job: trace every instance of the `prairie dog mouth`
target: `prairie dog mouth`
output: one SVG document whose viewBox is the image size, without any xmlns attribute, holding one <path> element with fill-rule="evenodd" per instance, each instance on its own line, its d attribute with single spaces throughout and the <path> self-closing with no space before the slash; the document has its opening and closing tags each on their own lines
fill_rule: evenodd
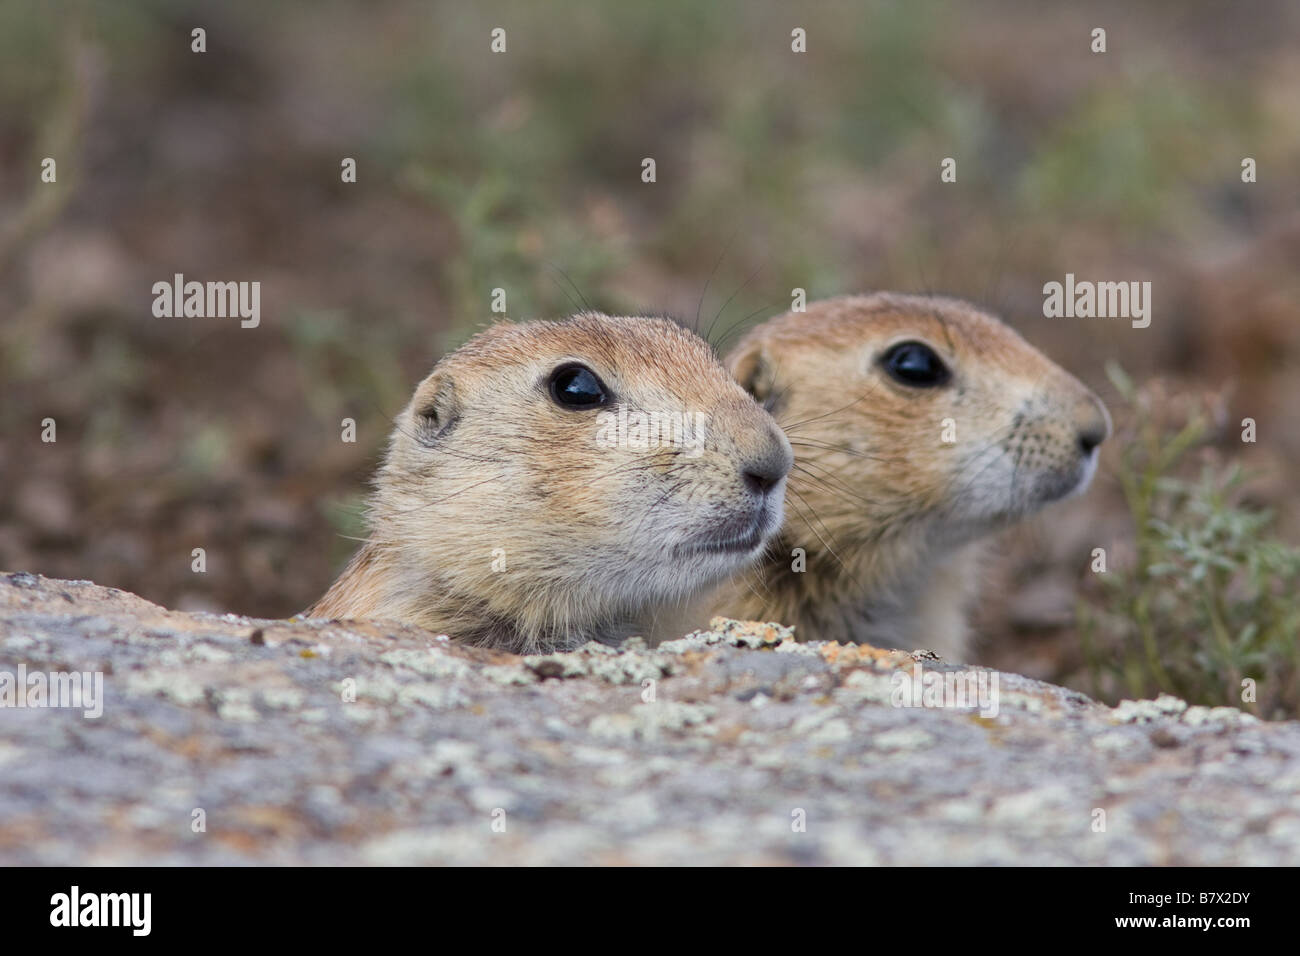
<svg viewBox="0 0 1300 956">
<path fill-rule="evenodd" d="M 770 509 L 765 507 L 753 516 L 730 520 L 690 541 L 677 546 L 673 552 L 679 556 L 684 556 L 700 554 L 743 555 L 754 551 L 766 543 L 768 531 L 773 525 Z"/>
<path fill-rule="evenodd" d="M 1034 496 L 1041 505 L 1064 500 L 1080 495 L 1088 488 L 1097 469 L 1099 454 L 1094 448 L 1074 466 L 1068 470 L 1044 473 L 1038 480 Z"/>
<path fill-rule="evenodd" d="M 1082 494 L 1089 487 L 1098 467 L 1099 457 L 1099 450 L 1095 447 L 1086 454 L 1079 468 L 1078 477 L 1073 487 L 1065 493 L 1064 498 L 1071 498 Z"/>
</svg>

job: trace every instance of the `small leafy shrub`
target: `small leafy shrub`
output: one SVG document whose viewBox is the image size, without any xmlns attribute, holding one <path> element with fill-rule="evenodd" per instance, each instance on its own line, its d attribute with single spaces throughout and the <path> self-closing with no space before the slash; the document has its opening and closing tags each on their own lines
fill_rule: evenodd
<svg viewBox="0 0 1300 956">
<path fill-rule="evenodd" d="M 1210 447 L 1216 416 L 1206 402 L 1171 401 L 1151 387 L 1138 390 L 1117 365 L 1108 372 L 1125 405 L 1119 411 L 1131 419 L 1118 436 L 1123 449 L 1118 476 L 1134 526 L 1135 542 L 1131 558 L 1097 576 L 1098 588 L 1079 605 L 1079 623 L 1095 695 L 1112 700 L 1121 695 L 1149 697 L 1165 691 L 1201 705 L 1234 705 L 1262 717 L 1276 719 L 1300 715 L 1300 549 L 1269 537 L 1272 514 L 1243 502 L 1245 476 L 1239 466 L 1225 463 Z M 1169 407 L 1177 408 L 1179 421 L 1170 421 Z"/>
</svg>

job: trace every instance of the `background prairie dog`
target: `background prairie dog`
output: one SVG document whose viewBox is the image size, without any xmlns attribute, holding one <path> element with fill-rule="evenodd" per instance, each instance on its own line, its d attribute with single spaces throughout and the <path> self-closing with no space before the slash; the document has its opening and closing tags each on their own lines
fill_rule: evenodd
<svg viewBox="0 0 1300 956">
<path fill-rule="evenodd" d="M 325 596 L 306 613 L 312 616 L 392 619 L 447 633 L 459 640 L 521 652 L 576 646 L 589 640 L 619 641 L 664 602 L 680 601 L 731 576 L 758 556 L 782 522 L 785 479 L 793 460 L 789 444 L 767 413 L 735 382 L 700 338 L 667 320 L 582 314 L 565 321 L 494 325 L 439 362 L 398 417 L 369 508 L 370 537 Z M 636 428 L 650 419 L 659 423 L 655 439 Z M 670 434 L 672 421 L 692 423 L 694 432 Z"/>
<path fill-rule="evenodd" d="M 966 651 L 965 608 L 974 586 L 978 539 L 1086 487 L 1096 469 L 1097 447 L 1111 431 L 1108 413 L 1094 394 L 999 320 L 960 300 L 879 293 L 811 303 L 805 313 L 787 313 L 750 330 L 725 360 L 737 378 L 782 424 L 795 450 L 785 526 L 761 564 L 722 589 L 713 612 L 796 625 L 800 638 L 866 642 L 886 647 L 929 648 L 950 659 L 962 659 Z M 806 571 L 792 571 L 795 548 L 806 550 Z"/>
</svg>

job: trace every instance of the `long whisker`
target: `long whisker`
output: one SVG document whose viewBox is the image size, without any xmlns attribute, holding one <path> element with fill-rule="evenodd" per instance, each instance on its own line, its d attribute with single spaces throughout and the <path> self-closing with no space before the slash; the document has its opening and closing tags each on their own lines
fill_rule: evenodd
<svg viewBox="0 0 1300 956">
<path fill-rule="evenodd" d="M 833 473 L 826 469 L 821 469 L 824 474 L 818 474 L 808 470 L 812 463 L 806 461 L 802 463 L 796 461 L 794 468 L 812 482 L 817 484 L 834 494 L 844 495 L 870 507 L 878 507 L 881 502 L 862 496 L 840 480 Z"/>
<path fill-rule="evenodd" d="M 839 555 L 817 528 L 804 514 L 800 513 L 800 517 L 827 550 L 850 578 L 856 580 L 845 562 L 841 559 Z M 807 510 L 833 540 L 833 536 L 816 514 L 815 510 L 797 490 L 787 487 L 787 488 Z"/>
<path fill-rule="evenodd" d="M 699 335 L 700 316 L 704 300 L 710 285 L 729 249 L 731 244 L 735 237 L 734 231 L 732 236 L 728 239 L 707 278 L 698 302 L 693 329 Z"/>
<path fill-rule="evenodd" d="M 769 309 L 780 308 L 784 306 L 784 302 L 769 302 L 733 323 L 725 329 L 723 335 L 714 342 L 714 347 L 721 353 L 724 346 L 734 333 L 747 330 L 747 324 L 752 318 Z"/>
<path fill-rule="evenodd" d="M 590 312 L 595 311 L 587 300 L 585 296 L 573 281 L 566 271 L 553 262 L 548 260 L 544 260 L 545 265 L 555 271 L 560 273 L 573 289 L 581 300 L 584 308 L 578 311 L 583 311 Z M 573 301 L 570 296 L 570 301 Z"/>
<path fill-rule="evenodd" d="M 787 435 L 792 446 L 813 448 L 840 453 L 850 457 L 885 463 L 905 460 L 903 456 L 896 456 L 888 457 L 859 451 L 845 446 L 815 441 L 805 438 L 791 438 Z"/>
<path fill-rule="evenodd" d="M 855 406 L 866 400 L 878 387 L 878 383 L 873 382 L 857 399 L 821 415 L 788 424 L 782 423 L 782 427 L 788 435 L 791 430 L 813 422 L 821 421 L 832 415 L 837 414 Z"/>
<path fill-rule="evenodd" d="M 499 474 L 482 479 L 447 495 L 424 502 L 412 508 L 393 511 L 385 511 L 385 514 L 398 515 L 409 515 L 430 507 L 443 503 L 479 486 L 504 478 L 506 473 Z"/>
<path fill-rule="evenodd" d="M 762 271 L 762 266 L 755 268 L 734 292 L 726 299 L 713 318 L 704 336 L 706 341 L 710 339 L 714 327 L 726 309 L 735 299 Z"/>
</svg>

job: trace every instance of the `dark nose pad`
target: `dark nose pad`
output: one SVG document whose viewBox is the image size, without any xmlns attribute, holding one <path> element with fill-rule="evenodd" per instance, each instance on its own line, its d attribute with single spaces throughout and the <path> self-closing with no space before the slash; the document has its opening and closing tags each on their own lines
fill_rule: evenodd
<svg viewBox="0 0 1300 956">
<path fill-rule="evenodd" d="M 745 461 L 741 467 L 742 477 L 748 489 L 762 495 L 775 487 L 789 472 L 793 464 L 793 458 L 787 441 L 779 434 L 773 433 L 770 440 L 762 451 Z"/>
<path fill-rule="evenodd" d="M 1096 399 L 1092 399 L 1078 421 L 1078 445 L 1084 455 L 1089 455 L 1109 436 L 1111 428 L 1109 416 L 1103 405 Z"/>
<path fill-rule="evenodd" d="M 1089 454 L 1105 440 L 1106 436 L 1106 429 L 1098 427 L 1096 428 L 1090 428 L 1080 432 L 1078 436 L 1078 440 L 1079 446 L 1085 455 Z"/>
<path fill-rule="evenodd" d="M 765 493 L 777 484 L 786 473 L 769 469 L 761 469 L 750 466 L 743 472 L 743 478 L 747 487 L 752 491 L 760 494 Z"/>
</svg>

